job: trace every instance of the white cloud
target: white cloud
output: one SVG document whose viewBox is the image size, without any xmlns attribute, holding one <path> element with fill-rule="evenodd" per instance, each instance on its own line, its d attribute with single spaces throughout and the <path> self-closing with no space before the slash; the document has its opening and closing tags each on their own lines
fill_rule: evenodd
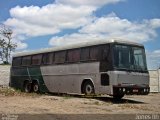
<svg viewBox="0 0 160 120">
<path fill-rule="evenodd" d="M 99 39 L 100 41 L 101 39 L 116 38 L 127 39 L 132 41 L 141 43 L 144 42 L 154 39 L 157 35 L 156 30 L 158 28 L 160 28 L 160 19 L 143 20 L 142 22 L 133 22 L 126 19 L 122 19 L 118 17 L 115 13 L 112 13 L 104 17 L 98 18 L 81 28 L 78 33 L 74 33 L 70 35 L 66 35 L 59 37 L 57 36 L 52 38 L 49 43 L 51 44 L 49 45 L 54 45 L 69 44 L 77 42 L 87 41 Z"/>
<path fill-rule="evenodd" d="M 20 41 L 15 42 L 17 43 L 17 50 L 24 49 L 28 47 L 29 46 L 25 43 Z"/>
<path fill-rule="evenodd" d="M 125 1 L 123 0 L 100 0 L 102 1 L 94 0 L 56 0 L 56 3 L 65 4 L 65 5 L 78 6 L 82 5 L 85 6 L 83 5 L 88 6 L 93 6 L 98 7 L 108 4 L 118 3 L 116 2 Z"/>
<path fill-rule="evenodd" d="M 7 19 L 5 22 L 6 25 L 11 26 L 14 32 L 14 38 L 18 40 L 17 41 L 19 44 L 21 40 L 17 39 L 19 36 L 23 36 L 27 38 L 30 37 L 41 36 L 45 35 L 49 35 L 58 33 L 64 29 L 75 29 L 83 26 L 87 24 L 92 20 L 94 19 L 92 15 L 92 12 L 96 9 L 93 7 L 82 6 L 76 7 L 68 6 L 60 4 L 51 4 L 41 7 L 34 6 L 26 7 L 22 7 L 18 6 L 10 10 L 10 14 L 12 18 Z M 23 44 L 20 48 L 24 47 Z M 20 43 L 19 47 L 21 45 Z"/>
<path fill-rule="evenodd" d="M 106 37 L 104 36 L 99 36 L 99 34 L 84 34 L 78 33 L 74 33 L 70 35 L 67 35 L 69 34 L 59 37 L 57 36 L 50 39 L 49 44 L 52 46 L 57 46 L 70 44 L 79 43 L 85 42 L 93 40 L 102 40 Z"/>
<path fill-rule="evenodd" d="M 25 34 L 28 36 L 37 36 L 53 34 L 60 32 L 63 29 L 68 29 L 66 28 L 72 29 L 80 27 L 88 23 L 92 18 L 91 14 L 94 9 L 95 8 L 85 6 L 73 7 L 60 4 L 50 4 L 45 6 L 44 6 L 41 8 L 36 6 L 24 7 L 17 6 L 17 7 L 11 9 L 10 12 L 12 18 L 8 19 L 5 23 L 7 25 L 12 26 L 17 34 Z"/>
<path fill-rule="evenodd" d="M 81 33 L 94 33 L 105 34 L 106 36 L 115 37 L 119 37 L 134 40 L 132 41 L 144 42 L 149 40 L 157 36 L 155 29 L 156 28 L 160 27 L 159 25 L 160 23 L 160 19 L 157 19 L 157 25 L 153 23 L 154 19 L 148 20 L 146 23 L 146 20 L 143 21 L 139 23 L 137 22 L 132 22 L 126 19 L 122 19 L 112 13 L 112 15 L 109 15 L 105 17 L 97 18 L 94 22 L 87 25 L 80 30 Z M 150 27 L 151 25 L 153 26 L 152 28 Z"/>
<path fill-rule="evenodd" d="M 151 28 L 159 28 L 160 26 L 160 19 L 156 18 L 154 19 L 149 20 L 151 21 L 146 21 L 149 22 Z"/>
</svg>

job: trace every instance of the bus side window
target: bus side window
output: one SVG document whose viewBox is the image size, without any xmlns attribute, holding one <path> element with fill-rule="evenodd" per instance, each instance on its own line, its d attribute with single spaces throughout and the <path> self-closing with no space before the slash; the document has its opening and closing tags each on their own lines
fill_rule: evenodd
<svg viewBox="0 0 160 120">
<path fill-rule="evenodd" d="M 21 62 L 21 57 L 15 57 L 17 58 L 13 58 L 12 66 L 20 66 L 22 61 Z"/>
<path fill-rule="evenodd" d="M 53 60 L 53 53 L 47 53 L 43 54 L 43 64 L 47 65 L 48 64 L 52 64 Z"/>
<path fill-rule="evenodd" d="M 42 54 L 37 54 L 39 55 L 33 55 L 32 58 L 32 65 L 40 65 L 42 60 Z"/>
<path fill-rule="evenodd" d="M 81 48 L 81 55 L 80 60 L 83 61 L 88 61 L 90 56 L 89 55 L 89 47 L 85 47 L 87 48 Z"/>
<path fill-rule="evenodd" d="M 101 84 L 102 86 L 106 86 L 109 85 L 109 75 L 107 74 L 101 74 Z"/>
<path fill-rule="evenodd" d="M 66 59 L 66 51 L 62 51 L 58 52 L 55 52 L 54 59 L 54 63 L 56 64 L 65 63 Z"/>
<path fill-rule="evenodd" d="M 22 66 L 29 66 L 31 63 L 31 56 L 26 56 L 22 57 Z"/>
<path fill-rule="evenodd" d="M 91 47 L 90 50 L 90 60 L 98 60 L 99 58 L 99 52 L 98 54 L 99 50 L 99 47 L 97 46 L 93 46 L 95 47 Z"/>
<path fill-rule="evenodd" d="M 80 60 L 80 49 L 74 49 L 72 50 L 68 50 L 67 55 L 67 62 L 79 62 Z"/>
</svg>

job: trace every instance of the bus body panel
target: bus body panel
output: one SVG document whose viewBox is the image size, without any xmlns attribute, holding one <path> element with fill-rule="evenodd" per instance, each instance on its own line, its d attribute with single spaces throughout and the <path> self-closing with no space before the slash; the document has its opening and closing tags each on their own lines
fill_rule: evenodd
<svg viewBox="0 0 160 120">
<path fill-rule="evenodd" d="M 147 73 L 129 72 L 123 71 L 111 71 L 110 74 L 111 72 L 110 76 L 111 74 L 112 84 L 115 85 L 121 84 L 124 85 L 132 85 L 130 84 L 134 85 L 133 84 L 142 86 L 145 85 L 149 85 L 149 74 Z"/>
<path fill-rule="evenodd" d="M 81 94 L 81 87 L 83 80 L 88 79 L 92 81 L 96 91 L 94 92 L 99 93 L 98 90 L 100 90 L 96 87 L 99 86 L 100 82 L 99 68 L 99 62 L 92 62 L 90 63 L 85 63 L 64 65 L 42 66 L 41 68 L 42 74 L 44 81 L 50 92 L 70 93 L 76 93 Z"/>
<path fill-rule="evenodd" d="M 27 81 L 33 82 L 31 81 L 36 80 L 37 80 L 39 84 L 40 88 L 40 91 L 43 92 L 48 92 L 48 90 L 45 85 L 43 79 L 40 68 L 41 67 L 38 66 L 34 67 L 12 67 L 11 70 L 11 75 L 10 86 L 13 87 L 14 87 L 18 89 L 23 89 L 24 85 L 24 82 Z"/>
<path fill-rule="evenodd" d="M 126 90 L 123 92 L 126 94 L 148 94 L 150 90 L 149 85 L 149 73 L 142 73 L 134 72 L 118 71 L 112 71 L 110 75 L 110 76 L 112 80 L 113 89 L 111 94 L 114 94 L 114 86 L 116 89 L 123 88 L 121 89 L 125 88 Z M 138 90 L 137 91 L 137 92 L 134 93 L 134 89 Z M 117 91 L 116 92 L 117 94 Z M 129 93 L 126 93 L 127 92 Z"/>
</svg>

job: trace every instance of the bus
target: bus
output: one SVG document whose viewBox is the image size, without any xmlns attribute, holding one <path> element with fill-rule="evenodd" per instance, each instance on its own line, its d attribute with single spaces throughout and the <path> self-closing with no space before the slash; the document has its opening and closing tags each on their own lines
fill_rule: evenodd
<svg viewBox="0 0 160 120">
<path fill-rule="evenodd" d="M 55 47 L 37 51 L 27 52 L 18 53 L 13 55 L 12 62 L 10 80 L 10 86 L 14 88 L 23 90 L 25 92 L 36 92 L 63 93 L 70 94 L 93 95 L 108 95 L 112 96 L 116 98 L 121 98 L 125 95 L 145 95 L 149 94 L 150 89 L 149 84 L 149 73 L 147 69 L 145 50 L 144 45 L 140 44 L 134 42 L 124 41 L 120 39 L 112 39 L 108 40 L 102 40 L 62 46 L 60 47 Z"/>
</svg>

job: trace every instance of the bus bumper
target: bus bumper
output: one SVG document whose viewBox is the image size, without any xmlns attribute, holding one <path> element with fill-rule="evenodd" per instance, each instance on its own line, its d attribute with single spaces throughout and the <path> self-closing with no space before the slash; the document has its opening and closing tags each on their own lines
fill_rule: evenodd
<svg viewBox="0 0 160 120">
<path fill-rule="evenodd" d="M 129 86 L 113 86 L 113 95 L 122 95 L 126 94 L 127 95 L 148 95 L 150 91 L 150 87 L 146 87 L 136 86 L 137 87 Z"/>
</svg>

